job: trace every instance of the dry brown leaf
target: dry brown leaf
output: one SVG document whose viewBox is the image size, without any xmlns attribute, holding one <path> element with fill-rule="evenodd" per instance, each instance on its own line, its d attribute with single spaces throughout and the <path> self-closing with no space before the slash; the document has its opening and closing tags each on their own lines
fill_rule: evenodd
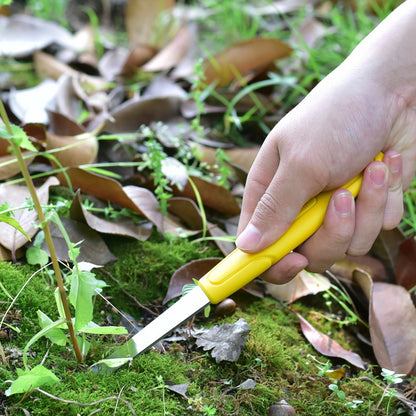
<svg viewBox="0 0 416 416">
<path fill-rule="evenodd" d="M 57 135 L 47 132 L 46 135 L 46 148 L 60 163 L 63 167 L 78 166 L 91 163 L 96 159 L 98 152 L 98 142 L 94 133 L 85 133 L 75 136 L 69 136 Z M 62 148 L 66 148 L 63 150 L 58 150 Z"/>
<path fill-rule="evenodd" d="M 152 72 L 168 70 L 177 65 L 186 55 L 190 47 L 192 39 L 191 38 L 191 34 L 186 25 L 180 28 L 174 36 L 172 40 L 157 53 L 152 59 L 142 66 L 142 70 L 149 72 Z"/>
<path fill-rule="evenodd" d="M 414 236 L 411 236 L 403 241 L 400 245 L 397 259 L 396 268 L 396 280 L 397 284 L 402 286 L 408 290 L 412 289 L 416 284 L 416 244 Z"/>
<path fill-rule="evenodd" d="M 161 30 L 161 28 L 155 28 L 155 25 L 161 13 L 170 9 L 175 5 L 175 0 L 155 0 L 151 1 L 145 0 L 128 0 L 127 2 L 125 20 L 125 24 L 130 46 L 133 47 L 141 44 L 159 46 L 154 38 L 155 32 L 157 30 Z"/>
<path fill-rule="evenodd" d="M 74 136 L 85 133 L 85 130 L 77 123 L 73 119 L 69 118 L 65 115 L 59 112 L 48 110 L 49 126 L 49 130 L 52 134 L 64 136 Z"/>
<path fill-rule="evenodd" d="M 371 275 L 373 281 L 381 281 L 386 282 L 388 278 L 386 270 L 382 262 L 375 258 L 367 255 L 361 256 L 350 256 L 346 255 L 345 258 L 337 262 L 331 266 L 329 270 L 337 276 L 347 280 L 351 281 L 353 274 L 356 269 L 360 269 L 367 272 Z"/>
<path fill-rule="evenodd" d="M 400 245 L 405 239 L 404 235 L 399 228 L 396 228 L 392 230 L 382 230 L 378 236 L 369 254 L 381 260 L 391 277 L 394 277 L 397 265 L 397 259 Z"/>
<path fill-rule="evenodd" d="M 268 293 L 275 298 L 282 301 L 291 303 L 300 298 L 305 296 L 312 295 L 328 290 L 331 286 L 329 281 L 326 277 L 319 274 L 312 274 L 302 270 L 296 277 L 286 284 L 277 284 L 265 283 Z"/>
<path fill-rule="evenodd" d="M 132 76 L 137 70 L 139 68 L 147 62 L 156 55 L 157 49 L 149 45 L 137 45 L 132 48 L 126 58 L 121 69 L 121 74 L 128 76 Z"/>
<path fill-rule="evenodd" d="M 46 79 L 38 85 L 32 88 L 17 90 L 11 90 L 9 97 L 9 106 L 16 117 L 23 123 L 36 123 L 47 124 L 48 120 L 47 109 L 55 107 L 55 98 L 58 90 L 58 86 L 56 82 L 50 79 Z"/>
<path fill-rule="evenodd" d="M 0 157 L 0 180 L 5 180 L 14 176 L 20 172 L 20 168 L 15 156 L 13 155 L 5 155 Z M 21 152 L 25 160 L 26 165 L 29 165 L 33 160 L 35 156 L 33 152 Z"/>
<path fill-rule="evenodd" d="M 184 285 L 194 283 L 194 279 L 198 280 L 202 277 L 220 262 L 222 258 L 206 258 L 192 261 L 186 264 L 175 271 L 170 280 L 169 286 L 163 302 L 165 304 L 171 300 L 182 295 L 182 290 Z"/>
<path fill-rule="evenodd" d="M 231 164 L 243 169 L 248 172 L 250 169 L 254 160 L 258 153 L 260 146 L 251 146 L 253 147 L 245 148 L 235 147 L 228 149 L 224 149 L 224 152 L 230 159 Z M 216 158 L 216 153 L 217 149 L 208 146 L 198 145 L 197 148 L 203 153 L 202 160 L 210 165 L 217 163 Z"/>
<path fill-rule="evenodd" d="M 87 210 L 85 208 L 82 204 L 80 192 L 78 190 L 71 205 L 70 211 L 70 215 L 73 220 L 86 223 L 92 229 L 101 233 L 115 235 L 119 235 L 133 238 L 142 241 L 147 240 L 150 236 L 152 231 L 152 227 L 147 225 L 138 225 L 126 218 L 119 219 L 118 221 L 112 221 L 101 218 L 93 214 Z"/>
<path fill-rule="evenodd" d="M 178 97 L 165 97 L 161 98 L 149 98 L 145 99 L 139 98 L 135 98 L 127 101 L 115 108 L 111 113 L 111 119 L 106 120 L 103 130 L 109 133 L 117 133 L 136 132 L 142 124 L 148 125 L 153 121 L 166 121 L 180 114 L 180 105 L 183 100 Z"/>
<path fill-rule="evenodd" d="M 104 265 L 117 259 L 109 250 L 104 241 L 98 233 L 90 228 L 87 224 L 73 220 L 69 218 L 60 218 L 71 242 L 79 244 L 77 246 L 80 250 L 77 260 L 79 262 L 88 262 L 97 265 Z M 68 253 L 68 246 L 66 241 L 57 225 L 54 223 L 50 223 L 50 230 L 53 242 L 58 259 L 62 261 L 70 261 Z M 48 254 L 49 252 L 46 242 L 43 242 L 42 247 Z"/>
<path fill-rule="evenodd" d="M 8 203 L 11 208 L 18 208 L 24 205 L 27 198 L 30 198 L 30 192 L 26 186 L 2 184 L 0 187 L 0 204 Z M 6 248 L 13 252 L 28 242 L 27 238 L 17 230 L 6 223 L 0 222 L 0 244 Z M 14 212 L 14 217 L 30 238 L 31 238 L 37 233 L 39 229 L 36 224 L 38 224 L 36 210 L 19 209 Z M 47 203 L 49 198 L 49 187 L 59 183 L 57 177 L 50 177 L 42 186 L 37 189 L 37 193 L 39 200 L 42 205 Z"/>
<path fill-rule="evenodd" d="M 47 21 L 25 14 L 16 14 L 6 19 L 6 24 L 0 28 L 0 56 L 17 57 L 15 58 L 26 56 L 53 43 L 57 43 L 65 47 L 74 47 L 73 36 L 68 31 L 58 24 L 53 22 Z"/>
<path fill-rule="evenodd" d="M 361 288 L 369 301 L 369 324 L 371 340 L 374 353 L 378 363 L 382 367 L 393 370 L 397 373 L 410 374 L 415 369 L 416 357 L 416 310 L 409 294 L 402 286 L 386 283 L 376 282 L 374 284 L 369 273 L 361 270 L 356 270 L 353 275 L 353 282 L 357 283 Z"/>
<path fill-rule="evenodd" d="M 159 204 L 152 192 L 147 189 L 135 186 L 127 186 L 123 187 L 120 183 L 113 179 L 84 170 L 80 168 L 69 168 L 66 173 L 70 179 L 73 188 L 78 189 L 88 194 L 93 195 L 101 199 L 119 204 L 119 205 L 130 209 L 149 219 L 159 230 L 163 232 L 163 216 L 159 209 Z M 64 175 L 60 174 L 59 178 L 62 184 L 68 186 Z"/>
<path fill-rule="evenodd" d="M 330 357 L 334 357 L 342 359 L 359 368 L 364 369 L 364 364 L 360 356 L 354 352 L 346 350 L 338 343 L 326 335 L 316 329 L 304 318 L 297 312 L 293 311 L 298 317 L 300 321 L 302 332 L 307 339 L 316 350 L 323 355 Z"/>
<path fill-rule="evenodd" d="M 370 332 L 374 353 L 380 366 L 402 374 L 409 374 L 413 369 L 416 362 L 416 310 L 414 305 L 408 292 L 401 286 L 385 283 L 376 282 L 372 286 L 369 323 L 370 325 Z"/>
<path fill-rule="evenodd" d="M 34 64 L 36 73 L 40 76 L 57 80 L 63 75 L 67 75 L 79 79 L 81 83 L 89 86 L 98 91 L 103 90 L 108 86 L 107 81 L 99 77 L 88 75 L 75 70 L 51 55 L 37 50 L 34 54 Z"/>
<path fill-rule="evenodd" d="M 232 195 L 230 191 L 220 186 L 204 180 L 198 177 L 192 177 L 191 178 L 194 182 L 200 194 L 204 205 L 227 215 L 234 216 L 240 214 L 240 208 L 236 198 Z M 183 191 L 179 191 L 176 187 L 173 191 L 175 195 L 189 197 L 187 198 L 196 199 L 192 186 L 188 182 Z"/>
<path fill-rule="evenodd" d="M 221 52 L 216 54 L 205 61 L 203 72 L 205 77 L 204 82 L 209 85 L 216 81 L 216 88 L 225 86 L 238 77 L 249 73 L 254 70 L 258 70 L 276 60 L 288 56 L 293 49 L 284 42 L 277 39 L 265 38 L 258 37 L 236 43 Z"/>
<path fill-rule="evenodd" d="M 117 76 L 123 73 L 123 68 L 130 54 L 128 50 L 123 48 L 118 47 L 118 48 L 113 49 L 106 52 L 99 61 L 98 66 L 99 71 L 102 76 L 108 81 L 112 81 L 116 80 Z"/>
</svg>

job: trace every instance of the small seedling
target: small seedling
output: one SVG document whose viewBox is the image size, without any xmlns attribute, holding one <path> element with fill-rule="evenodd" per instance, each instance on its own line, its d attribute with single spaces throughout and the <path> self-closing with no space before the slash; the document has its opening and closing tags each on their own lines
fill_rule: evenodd
<svg viewBox="0 0 416 416">
<path fill-rule="evenodd" d="M 406 374 L 397 374 L 392 370 L 390 370 L 383 368 L 381 372 L 381 375 L 387 384 L 383 391 L 383 393 L 377 406 L 377 408 L 380 406 L 384 398 L 387 397 L 388 401 L 386 407 L 386 412 L 388 415 L 392 399 L 397 396 L 397 390 L 390 386 L 394 385 L 399 384 L 403 382 L 403 378 Z"/>
<path fill-rule="evenodd" d="M 211 416 L 216 415 L 217 411 L 218 410 L 211 405 L 208 406 L 204 405 L 202 411 L 204 416 Z"/>
<path fill-rule="evenodd" d="M 333 383 L 328 386 L 329 389 L 333 391 L 340 400 L 345 400 L 345 393 L 341 390 L 339 388 L 338 384 Z"/>
</svg>

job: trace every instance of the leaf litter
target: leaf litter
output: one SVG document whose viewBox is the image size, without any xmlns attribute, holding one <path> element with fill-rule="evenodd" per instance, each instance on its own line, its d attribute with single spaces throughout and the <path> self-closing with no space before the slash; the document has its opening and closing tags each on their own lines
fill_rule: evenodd
<svg viewBox="0 0 416 416">
<path fill-rule="evenodd" d="M 81 260 L 101 265 L 117 260 L 99 235 L 118 235 L 139 240 L 149 239 L 153 227 L 165 235 L 197 235 L 206 225 L 213 238 L 226 235 L 223 225 L 230 217 L 238 217 L 245 177 L 260 145 L 252 142 L 245 148 L 235 144 L 211 126 L 223 116 L 227 124 L 228 106 L 244 87 L 268 71 L 277 69 L 270 64 L 291 55 L 292 47 L 282 40 L 257 37 L 236 42 L 215 53 L 203 57 L 197 43 L 197 24 L 175 20 L 173 9 L 181 10 L 173 1 L 127 1 L 125 25 L 128 40 L 126 46 L 109 45 L 101 58 L 91 44 L 91 34 L 70 32 L 56 24 L 18 14 L 0 19 L 0 55 L 33 59 L 35 72 L 45 80 L 35 87 L 17 90 L 12 88 L 4 97 L 11 113 L 25 128 L 31 129 L 30 122 L 41 126 L 29 134 L 39 153 L 37 157 L 28 153 L 26 160 L 33 174 L 56 173 L 39 186 L 38 193 L 44 206 L 49 202 L 50 188 L 59 185 L 74 191 L 66 226 L 74 241 L 81 241 Z M 266 284 L 268 294 L 284 302 L 307 299 L 319 292 L 330 290 L 330 284 L 339 281 L 350 291 L 352 300 L 364 307 L 363 319 L 367 319 L 373 351 L 378 365 L 405 374 L 415 374 L 416 317 L 412 297 L 406 292 L 416 285 L 413 265 L 415 246 L 414 237 L 405 239 L 399 230 L 381 233 L 371 253 L 374 257 L 358 260 L 346 259 L 332 267 L 332 273 L 319 279 L 303 272 L 289 284 L 276 288 Z M 197 345 L 209 351 L 217 361 L 236 361 L 243 350 L 249 331 L 247 322 L 240 320 L 235 324 L 220 325 L 195 336 Z M 143 141 L 157 139 L 166 152 L 162 171 L 173 196 L 167 217 L 161 213 L 152 174 L 137 170 L 144 151 Z M 361 369 L 366 365 L 358 354 L 347 350 L 312 325 L 296 311 L 304 335 L 320 354 L 345 360 Z M 0 160 L 1 202 L 16 207 L 22 206 L 29 195 L 24 187 L 6 183 L 19 172 L 6 146 Z M 172 275 L 164 303 L 181 295 L 183 287 L 204 274 L 220 259 L 204 259 L 185 264 Z M 266 118 L 279 110 L 271 95 L 262 90 L 239 97 L 234 103 L 234 111 L 241 116 L 253 108 Z M 29 240 L 7 224 L 1 223 L 0 241 L 3 258 L 21 256 Z M 85 204 L 85 200 L 95 199 L 102 210 L 109 203 L 120 209 L 127 209 L 142 217 L 139 223 L 128 217 L 115 221 L 93 213 Z M 309 47 L 313 47 L 326 32 L 317 19 L 308 19 L 299 30 Z M 15 211 L 15 216 L 31 239 L 38 233 L 34 211 L 24 208 Z M 218 184 L 217 147 L 223 147 L 230 158 L 231 173 L 225 186 Z M 221 92 L 225 98 L 220 104 L 214 96 L 198 103 L 197 91 L 207 87 Z M 154 123 L 182 127 L 167 140 Z M 201 76 L 204 85 L 195 86 L 194 70 L 198 57 L 202 59 Z M 88 73 L 82 70 L 83 49 L 92 52 Z M 301 7 L 294 2 L 279 2 L 277 6 L 288 12 Z M 170 388 L 186 398 L 188 382 Z M 225 256 L 234 248 L 233 243 L 217 242 Z M 139 90 L 129 89 L 126 81 L 138 76 Z M 245 289 L 255 296 L 264 297 L 264 290 L 252 287 Z M 199 196 L 208 212 L 209 222 L 197 204 Z M 59 251 L 61 260 L 69 260 L 64 244 Z M 152 127 L 147 136 L 139 132 L 143 125 Z M 201 131 L 192 127 L 193 118 L 199 119 Z M 257 9 L 250 11 L 265 16 L 271 11 Z M 110 148 L 103 160 L 99 155 L 106 145 Z M 191 186 L 188 177 L 196 184 L 198 195 Z M 122 168 L 125 175 L 110 176 Z M 59 248 L 59 238 L 57 233 L 53 238 Z M 178 161 L 181 152 L 187 156 Z"/>
</svg>

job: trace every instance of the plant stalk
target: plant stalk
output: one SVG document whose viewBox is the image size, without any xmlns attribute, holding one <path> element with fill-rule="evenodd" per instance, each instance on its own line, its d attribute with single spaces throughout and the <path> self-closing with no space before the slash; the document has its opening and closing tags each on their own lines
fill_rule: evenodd
<svg viewBox="0 0 416 416">
<path fill-rule="evenodd" d="M 82 362 L 82 354 L 80 350 L 78 342 L 76 338 L 68 301 L 58 260 L 49 227 L 49 220 L 47 222 L 44 214 L 31 177 L 25 163 L 19 146 L 15 142 L 10 141 L 14 153 L 17 159 L 20 169 L 30 193 L 41 227 L 44 232 L 45 238 L 49 251 L 62 303 L 70 337 L 74 350 L 75 355 L 78 362 Z M 4 122 L 7 130 L 10 135 L 14 134 L 2 101 L 0 99 L 0 116 Z"/>
</svg>

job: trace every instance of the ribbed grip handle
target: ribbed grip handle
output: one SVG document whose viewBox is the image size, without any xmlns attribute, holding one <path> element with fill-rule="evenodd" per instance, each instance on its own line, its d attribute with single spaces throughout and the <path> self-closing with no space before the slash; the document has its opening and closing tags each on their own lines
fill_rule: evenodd
<svg viewBox="0 0 416 416">
<path fill-rule="evenodd" d="M 212 303 L 215 304 L 226 298 L 240 289 L 297 247 L 317 231 L 323 222 L 330 198 L 335 191 L 328 191 L 320 194 L 306 203 L 294 221 L 286 232 L 282 235 L 280 239 L 262 251 L 257 253 L 247 253 L 237 248 L 200 279 L 199 284 Z M 341 188 L 347 189 L 356 197 L 360 189 L 362 181 L 362 174 L 360 174 Z M 380 153 L 375 160 L 382 160 L 384 154 Z"/>
</svg>

